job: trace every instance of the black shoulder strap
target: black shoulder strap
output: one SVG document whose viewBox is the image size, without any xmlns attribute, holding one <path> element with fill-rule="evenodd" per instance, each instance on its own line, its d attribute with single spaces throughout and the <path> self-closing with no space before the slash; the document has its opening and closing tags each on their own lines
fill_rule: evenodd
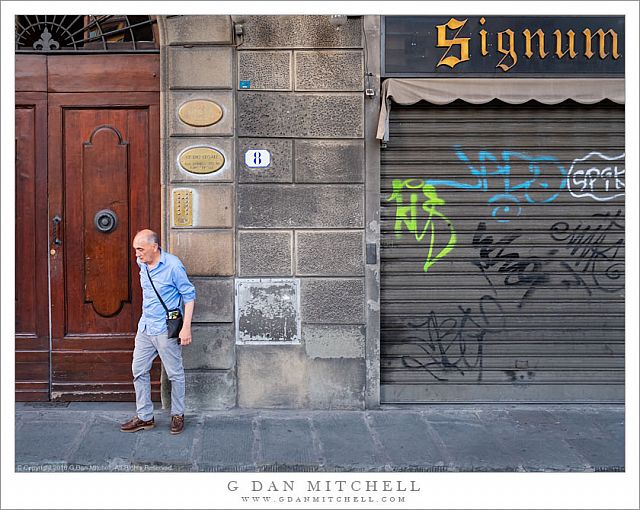
<svg viewBox="0 0 640 510">
<path fill-rule="evenodd" d="M 149 271 L 148 266 L 145 265 L 148 276 L 149 279 L 153 288 L 166 312 L 168 313 L 169 311 L 167 307 L 161 297 L 154 284 Z"/>
</svg>

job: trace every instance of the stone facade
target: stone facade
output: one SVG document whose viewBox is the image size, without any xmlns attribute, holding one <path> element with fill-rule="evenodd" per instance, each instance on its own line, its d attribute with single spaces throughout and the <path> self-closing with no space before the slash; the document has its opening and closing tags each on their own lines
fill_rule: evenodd
<svg viewBox="0 0 640 510">
<path fill-rule="evenodd" d="M 235 98 L 232 84 L 235 54 L 232 37 L 232 26 L 228 16 L 178 16 L 164 18 L 161 24 L 161 74 L 163 115 L 161 136 L 163 160 L 164 240 L 170 251 L 181 258 L 196 288 L 197 298 L 194 316 L 192 345 L 184 349 L 188 409 L 225 409 L 237 406 L 236 351 L 233 307 L 235 263 Z M 224 160 L 221 167 L 206 173 L 189 172 L 180 165 L 179 156 L 191 147 L 209 147 L 221 154 Z M 203 100 L 215 103 L 222 113 L 221 117 L 194 123 L 180 117 L 181 107 Z M 191 191 L 192 222 L 187 226 L 175 225 L 173 190 Z M 163 383 L 163 402 L 168 399 Z"/>
<path fill-rule="evenodd" d="M 192 345 L 186 356 L 188 406 L 192 408 L 271 408 L 364 409 L 367 382 L 365 262 L 365 120 L 363 18 L 350 16 L 339 30 L 329 22 L 329 16 L 243 16 L 241 38 L 235 38 L 231 16 L 180 16 L 165 18 L 161 24 L 163 38 L 163 184 L 165 192 L 164 239 L 173 252 L 181 257 L 198 290 Z M 208 173 L 193 173 L 182 167 L 179 155 L 193 147 L 213 148 L 223 156 L 222 166 Z M 185 104 L 200 100 L 212 101 L 220 107 L 222 118 L 206 125 L 185 122 L 180 113 Z M 172 190 L 190 190 L 192 221 L 176 223 Z M 292 303 L 274 303 L 274 299 L 289 300 L 294 296 Z M 276 311 L 287 309 L 284 321 Z M 291 319 L 300 324 L 292 330 Z"/>
</svg>

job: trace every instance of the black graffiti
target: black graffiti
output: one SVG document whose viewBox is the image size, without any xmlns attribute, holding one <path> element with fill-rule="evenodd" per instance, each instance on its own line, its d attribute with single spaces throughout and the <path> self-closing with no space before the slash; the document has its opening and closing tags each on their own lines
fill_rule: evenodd
<svg viewBox="0 0 640 510">
<path fill-rule="evenodd" d="M 525 301 L 532 296 L 537 287 L 549 281 L 549 276 L 542 269 L 549 262 L 535 256 L 523 257 L 516 251 L 510 249 L 511 244 L 519 238 L 522 234 L 510 234 L 495 240 L 493 235 L 486 235 L 486 222 L 480 222 L 477 228 L 472 241 L 473 246 L 479 247 L 480 258 L 472 260 L 472 264 L 478 267 L 496 295 L 497 291 L 489 276 L 491 271 L 496 271 L 500 274 L 505 276 L 503 282 L 505 286 L 517 286 L 524 287 L 525 291 L 517 307 L 521 308 Z"/>
<path fill-rule="evenodd" d="M 518 230 L 500 237 L 487 233 L 486 222 L 479 222 L 471 244 L 478 249 L 479 256 L 471 261 L 479 269 L 491 288 L 493 295 L 483 295 L 477 303 L 469 306 L 458 305 L 457 312 L 438 315 L 433 309 L 425 321 L 409 324 L 415 331 L 409 339 L 421 350 L 420 354 L 402 356 L 402 364 L 407 368 L 424 370 L 437 381 L 449 382 L 448 372 L 462 375 L 477 374 L 477 381 L 482 381 L 484 344 L 490 334 L 505 331 L 506 320 L 495 282 L 497 274 L 504 286 L 522 287 L 524 292 L 518 305 L 518 309 L 544 284 L 560 283 L 567 287 L 581 287 L 591 295 L 593 287 L 609 293 L 624 289 L 624 259 L 620 257 L 624 246 L 624 220 L 621 210 L 614 213 L 594 213 L 590 221 L 573 225 L 566 221 L 555 222 L 549 230 L 549 235 L 559 246 L 546 251 L 544 258 L 520 253 L 514 244 L 524 235 Z M 531 380 L 535 372 L 506 370 L 505 372 L 513 382 Z M 562 276 L 555 276 L 559 266 L 563 268 Z M 563 250 L 566 257 L 553 258 Z"/>
<path fill-rule="evenodd" d="M 431 311 L 427 320 L 416 324 L 409 324 L 418 331 L 417 335 L 409 338 L 417 342 L 418 348 L 423 352 L 424 356 L 402 356 L 402 362 L 405 367 L 415 369 L 423 369 L 438 381 L 446 381 L 450 379 L 441 374 L 452 371 L 464 376 L 467 371 L 477 371 L 477 381 L 482 381 L 483 365 L 483 342 L 488 334 L 501 331 L 505 326 L 505 320 L 500 303 L 493 296 L 485 295 L 480 298 L 476 311 L 469 307 L 458 306 L 459 313 L 454 316 L 439 318 L 435 312 Z"/>
<path fill-rule="evenodd" d="M 624 261 L 619 260 L 618 256 L 624 245 L 624 228 L 622 211 L 618 210 L 614 215 L 609 212 L 592 214 L 597 224 L 579 224 L 572 226 L 566 221 L 556 222 L 550 229 L 551 238 L 561 244 L 573 260 L 560 262 L 563 267 L 571 276 L 561 281 L 567 287 L 583 287 L 591 296 L 593 288 L 610 293 L 620 291 L 624 286 Z"/>
</svg>

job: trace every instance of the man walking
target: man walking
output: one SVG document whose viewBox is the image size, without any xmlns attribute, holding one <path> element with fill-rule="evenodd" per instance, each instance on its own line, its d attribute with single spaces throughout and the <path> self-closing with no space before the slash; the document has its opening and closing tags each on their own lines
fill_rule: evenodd
<svg viewBox="0 0 640 510">
<path fill-rule="evenodd" d="M 121 432 L 134 432 L 155 427 L 151 397 L 150 370 L 154 359 L 159 354 L 171 384 L 171 421 L 170 430 L 172 434 L 180 434 L 184 427 L 185 378 L 182 357 L 182 347 L 192 343 L 191 324 L 196 294 L 194 287 L 188 278 L 184 267 L 179 258 L 162 250 L 156 233 L 146 229 L 137 233 L 132 242 L 140 269 L 140 279 L 143 295 L 142 313 L 138 326 L 132 364 L 133 379 L 136 395 L 137 414 L 129 421 L 121 425 Z M 184 322 L 178 338 L 168 338 L 165 307 L 170 310 L 178 308 L 184 302 Z"/>
</svg>

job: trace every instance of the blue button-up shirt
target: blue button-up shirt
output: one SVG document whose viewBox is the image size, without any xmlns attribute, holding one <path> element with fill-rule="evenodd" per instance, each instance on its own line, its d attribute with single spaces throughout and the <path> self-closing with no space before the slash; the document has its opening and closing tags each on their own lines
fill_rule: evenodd
<svg viewBox="0 0 640 510">
<path fill-rule="evenodd" d="M 196 297 L 195 288 L 188 278 L 184 267 L 179 258 L 162 250 L 160 259 L 157 265 L 149 271 L 155 287 L 169 310 L 180 307 L 180 298 L 182 298 L 182 304 L 194 301 Z M 138 326 L 138 331 L 154 336 L 159 335 L 167 331 L 166 320 L 166 312 L 152 286 L 147 273 L 147 265 L 137 260 L 140 270 L 140 279 L 143 296 L 142 314 Z"/>
</svg>

